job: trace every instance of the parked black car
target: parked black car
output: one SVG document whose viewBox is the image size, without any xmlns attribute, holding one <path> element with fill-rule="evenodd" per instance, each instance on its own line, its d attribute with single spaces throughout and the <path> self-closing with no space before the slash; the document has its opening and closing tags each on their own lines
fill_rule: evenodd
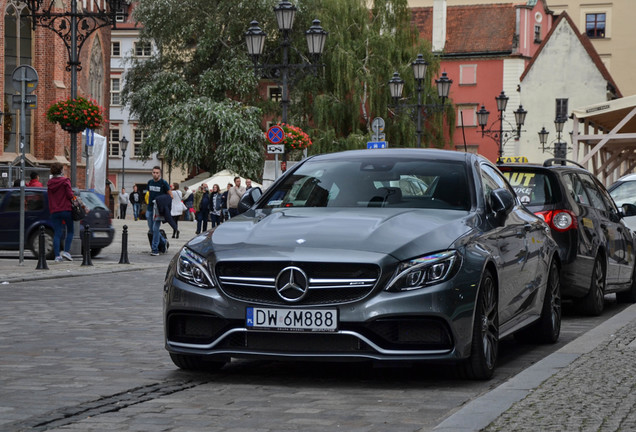
<svg viewBox="0 0 636 432">
<path fill-rule="evenodd" d="M 242 208 L 248 200 L 258 199 L 250 209 L 216 228 L 191 240 L 171 261 L 164 287 L 165 344 L 175 365 L 183 369 L 220 368 L 232 357 L 330 360 L 421 361 L 458 363 L 463 375 L 484 380 L 494 373 L 500 338 L 524 330 L 538 341 L 552 343 L 559 338 L 561 318 L 558 254 L 546 224 L 520 204 L 513 191 L 496 167 L 478 155 L 429 149 L 356 150 L 312 157 L 296 164 L 261 195 L 256 188 L 243 197 Z"/>
<path fill-rule="evenodd" d="M 620 178 L 607 189 L 618 207 L 623 209 L 626 213 L 624 220 L 625 224 L 633 231 L 636 231 L 636 174 L 629 174 Z"/>
<path fill-rule="evenodd" d="M 53 259 L 53 228 L 49 218 L 48 194 L 46 188 L 36 188 L 26 187 L 25 192 L 25 249 L 30 249 L 36 257 L 39 250 L 39 238 L 40 226 L 45 226 L 45 247 L 47 259 Z M 80 191 L 80 197 L 88 211 L 86 216 L 81 222 L 81 233 L 85 224 L 89 225 L 91 232 L 91 256 L 97 256 L 103 248 L 111 244 L 114 237 L 114 229 L 109 211 L 103 202 L 93 191 Z M 19 250 L 20 204 L 20 188 L 1 188 L 0 193 L 0 250 Z"/>
<path fill-rule="evenodd" d="M 521 201 L 528 209 L 544 219 L 550 226 L 552 235 L 559 245 L 559 255 L 562 263 L 561 280 L 563 298 L 573 299 L 581 304 L 586 312 L 592 315 L 600 315 L 604 307 L 604 294 L 616 291 L 618 301 L 636 303 L 635 263 L 634 252 L 635 239 L 632 232 L 623 223 L 624 212 L 618 208 L 605 188 L 590 172 L 574 162 L 563 159 L 548 159 L 543 165 L 533 164 L 520 164 L 500 165 L 499 168 L 512 185 Z"/>
</svg>

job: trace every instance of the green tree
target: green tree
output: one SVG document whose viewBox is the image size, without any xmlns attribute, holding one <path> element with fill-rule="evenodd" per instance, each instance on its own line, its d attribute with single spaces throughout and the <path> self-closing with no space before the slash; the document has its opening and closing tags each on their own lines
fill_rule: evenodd
<svg viewBox="0 0 636 432">
<path fill-rule="evenodd" d="M 404 95 L 415 95 L 413 74 L 411 64 L 419 53 L 423 54 L 429 65 L 426 82 L 430 84 L 439 71 L 439 59 L 431 54 L 430 43 L 419 36 L 406 0 L 375 0 L 371 4 L 365 0 L 307 0 L 302 3 L 304 12 L 300 18 L 300 28 L 307 28 L 310 24 L 310 19 L 315 16 L 321 19 L 321 24 L 329 33 L 324 53 L 321 61 L 325 65 L 316 76 L 310 75 L 296 86 L 293 99 L 302 102 L 293 108 L 292 121 L 306 128 L 314 141 L 311 153 L 319 153 L 358 148 L 365 148 L 370 136 L 372 118 L 379 116 L 386 119 L 386 135 L 392 147 L 415 147 L 415 126 L 409 110 L 394 111 L 387 83 L 396 70 L 405 81 Z M 442 147 L 444 143 L 444 124 L 448 134 L 454 121 L 453 109 L 449 103 L 445 113 L 446 124 L 442 113 L 432 114 L 427 121 L 422 142 L 424 146 Z M 425 85 L 423 103 L 432 103 L 437 100 L 435 85 Z M 401 102 L 413 104 L 417 101 L 409 100 Z"/>
<path fill-rule="evenodd" d="M 255 103 L 257 81 L 245 51 L 244 34 L 249 21 L 271 13 L 272 1 L 258 0 L 231 2 L 220 0 L 140 0 L 133 15 L 143 26 L 141 41 L 152 41 L 157 50 L 150 58 L 142 60 L 131 59 L 132 64 L 125 78 L 123 100 L 146 133 L 142 150 L 144 156 L 158 152 L 175 165 L 197 165 L 210 170 L 225 168 L 253 178 L 260 178 L 264 158 L 263 133 L 260 127 L 262 113 Z"/>
</svg>

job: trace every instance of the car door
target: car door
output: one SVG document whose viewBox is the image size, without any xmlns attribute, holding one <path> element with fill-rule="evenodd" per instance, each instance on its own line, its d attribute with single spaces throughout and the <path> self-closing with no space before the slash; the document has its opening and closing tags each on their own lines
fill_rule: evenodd
<svg viewBox="0 0 636 432">
<path fill-rule="evenodd" d="M 619 274 L 619 283 L 626 283 L 631 280 L 634 264 L 634 243 L 633 234 L 628 228 L 622 219 L 618 208 L 605 187 L 596 179 L 594 179 L 598 190 L 609 212 L 610 219 L 615 226 L 618 236 L 615 240 L 616 245 L 616 258 L 620 267 Z"/>
<path fill-rule="evenodd" d="M 594 224 L 596 233 L 607 254 L 607 270 L 606 283 L 611 284 L 621 283 L 620 275 L 622 263 L 624 260 L 624 242 L 623 240 L 625 227 L 620 223 L 620 218 L 617 212 L 613 212 L 612 208 L 608 208 L 607 204 L 597 186 L 595 179 L 589 173 L 577 173 L 586 192 L 590 199 L 591 206 L 595 209 L 596 221 Z"/>
<path fill-rule="evenodd" d="M 500 323 L 502 325 L 519 315 L 528 305 L 526 301 L 533 289 L 528 289 L 535 278 L 539 256 L 533 257 L 529 247 L 527 225 L 530 218 L 539 224 L 543 223 L 527 212 L 516 199 L 516 204 L 502 225 L 493 229 L 490 238 L 496 246 L 498 254 L 495 258 L 498 264 Z M 481 165 L 481 176 L 485 202 L 489 203 L 492 190 L 500 188 L 507 188 L 514 197 L 514 192 L 509 185 L 497 170 L 486 164 Z"/>
</svg>

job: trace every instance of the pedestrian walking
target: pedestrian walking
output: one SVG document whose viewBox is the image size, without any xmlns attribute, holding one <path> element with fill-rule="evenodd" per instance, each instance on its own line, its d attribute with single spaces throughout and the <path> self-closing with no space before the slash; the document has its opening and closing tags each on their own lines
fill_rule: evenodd
<svg viewBox="0 0 636 432">
<path fill-rule="evenodd" d="M 119 207 L 120 213 L 120 219 L 125 219 L 126 217 L 127 208 L 130 201 L 129 200 L 129 195 L 126 191 L 124 187 L 122 187 L 121 191 L 118 197 Z"/>
<path fill-rule="evenodd" d="M 47 183 L 49 210 L 51 223 L 54 230 L 53 246 L 56 263 L 64 260 L 73 261 L 70 251 L 74 232 L 74 225 L 71 213 L 71 201 L 74 196 L 72 189 L 70 180 L 62 175 L 63 165 L 58 162 L 54 162 L 49 169 L 52 176 Z M 60 244 L 64 229 L 66 232 L 64 250 L 60 252 Z"/>
<path fill-rule="evenodd" d="M 154 211 L 153 211 L 155 199 L 160 195 L 165 194 L 172 196 L 172 192 L 169 185 L 162 177 L 162 172 L 160 166 L 154 166 L 152 170 L 152 179 L 148 181 L 148 204 L 146 212 L 146 216 L 149 230 L 152 234 L 151 252 L 151 256 L 159 256 L 159 243 L 168 240 L 163 238 L 160 232 L 161 220 L 153 218 Z"/>
<path fill-rule="evenodd" d="M 143 199 L 141 193 L 139 193 L 137 185 L 133 185 L 133 191 L 130 195 L 129 199 L 131 204 L 132 204 L 134 220 L 137 221 L 139 220 L 141 205 Z"/>
<path fill-rule="evenodd" d="M 212 189 L 210 201 L 211 201 L 210 209 L 211 221 L 211 228 L 214 228 L 220 225 L 222 216 L 222 195 L 218 184 L 214 184 Z"/>
<path fill-rule="evenodd" d="M 171 209 L 170 213 L 175 223 L 173 230 L 172 238 L 179 238 L 178 222 L 181 216 L 186 208 L 182 201 L 182 194 L 179 188 L 179 183 L 173 183 L 172 188 L 172 198 Z"/>
<path fill-rule="evenodd" d="M 229 212 L 230 218 L 238 215 L 238 204 L 241 198 L 245 192 L 245 188 L 241 186 L 241 180 L 238 176 L 234 178 L 234 186 L 228 189 L 227 205 Z"/>
<path fill-rule="evenodd" d="M 195 193 L 193 205 L 194 205 L 196 218 L 197 221 L 196 234 L 207 231 L 208 218 L 209 214 L 209 198 L 208 187 L 205 183 L 200 186 L 199 190 Z"/>
</svg>

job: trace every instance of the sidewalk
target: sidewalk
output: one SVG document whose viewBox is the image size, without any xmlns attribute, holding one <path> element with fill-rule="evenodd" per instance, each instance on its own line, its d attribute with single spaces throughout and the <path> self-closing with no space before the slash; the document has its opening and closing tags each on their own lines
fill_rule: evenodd
<svg viewBox="0 0 636 432">
<path fill-rule="evenodd" d="M 115 234 L 113 242 L 96 257 L 91 259 L 93 266 L 82 266 L 83 256 L 74 256 L 72 262 L 66 261 L 59 263 L 52 260 L 47 260 L 48 269 L 36 269 L 39 260 L 34 259 L 30 250 L 25 250 L 25 260 L 20 265 L 18 252 L 10 253 L 10 258 L 5 255 L 0 259 L 0 284 L 27 281 L 34 281 L 62 277 L 84 276 L 88 274 L 99 274 L 132 271 L 144 269 L 155 268 L 165 271 L 171 259 L 185 243 L 195 236 L 195 222 L 179 221 L 180 239 L 171 239 L 172 231 L 168 224 L 162 224 L 162 228 L 166 231 L 169 243 L 168 253 L 157 256 L 151 256 L 149 243 L 147 237 L 148 226 L 145 220 L 134 221 L 130 218 L 125 220 L 113 219 L 112 223 L 115 228 Z M 129 264 L 119 264 L 122 250 L 122 234 L 124 225 L 128 226 L 128 237 L 127 248 Z"/>
</svg>

